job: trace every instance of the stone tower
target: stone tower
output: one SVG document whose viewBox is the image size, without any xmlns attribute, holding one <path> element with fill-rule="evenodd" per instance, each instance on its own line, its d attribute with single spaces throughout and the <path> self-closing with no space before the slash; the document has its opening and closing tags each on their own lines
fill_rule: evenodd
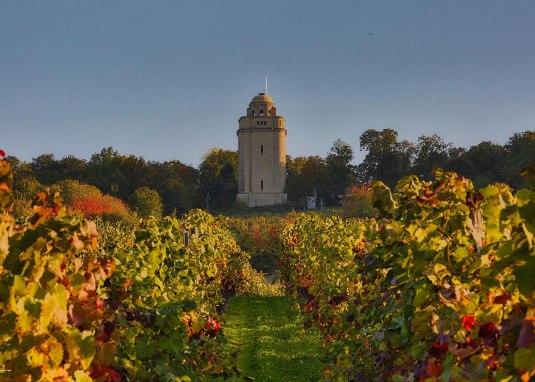
<svg viewBox="0 0 535 382">
<path fill-rule="evenodd" d="M 288 197 L 285 192 L 286 172 L 286 137 L 285 120 L 282 116 L 278 116 L 273 100 L 266 93 L 260 93 L 251 100 L 246 115 L 239 118 L 238 141 L 238 192 L 237 199 L 250 207 L 263 206 L 286 203 Z"/>
</svg>

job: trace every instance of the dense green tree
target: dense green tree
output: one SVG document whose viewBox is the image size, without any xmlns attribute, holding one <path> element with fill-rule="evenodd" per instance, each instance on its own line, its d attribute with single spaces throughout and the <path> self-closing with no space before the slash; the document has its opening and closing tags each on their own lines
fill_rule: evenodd
<svg viewBox="0 0 535 382">
<path fill-rule="evenodd" d="M 501 171 L 501 164 L 505 155 L 505 150 L 503 146 L 487 141 L 485 141 L 469 148 L 464 155 L 467 168 L 463 171 L 459 171 L 459 173 L 471 179 L 477 187 L 482 187 L 498 181 L 502 182 L 505 180 Z"/>
<path fill-rule="evenodd" d="M 467 149 L 462 147 L 451 147 L 448 151 L 448 160 L 444 166 L 444 169 L 448 171 L 452 171 L 462 175 L 470 171 L 470 165 L 467 160 L 466 155 Z"/>
<path fill-rule="evenodd" d="M 238 190 L 238 181 L 237 177 L 238 167 L 238 157 L 236 151 L 226 150 L 216 148 L 212 148 L 204 157 L 199 169 L 200 189 L 207 202 L 216 207 L 225 207 L 233 204 Z"/>
<path fill-rule="evenodd" d="M 148 166 L 145 160 L 141 157 L 121 155 L 111 147 L 102 149 L 100 153 L 93 154 L 87 166 L 87 182 L 96 186 L 105 193 L 117 196 L 123 200 L 127 200 L 134 190 L 142 185 L 140 181 L 148 170 Z"/>
<path fill-rule="evenodd" d="M 346 190 L 354 181 L 354 170 L 351 162 L 354 157 L 352 147 L 348 144 L 337 138 L 325 159 L 326 166 L 327 182 L 326 186 L 327 192 L 327 200 L 332 203 L 336 201 L 339 196 L 343 196 L 346 192 Z"/>
<path fill-rule="evenodd" d="M 501 167 L 505 180 L 508 184 L 515 188 L 520 188 L 525 186 L 525 182 L 520 176 L 521 171 L 531 163 L 535 162 L 535 131 L 526 131 L 521 133 L 515 133 L 504 146 L 505 152 L 504 158 Z"/>
<path fill-rule="evenodd" d="M 157 218 L 161 218 L 163 209 L 162 203 L 159 195 L 157 191 L 148 187 L 144 186 L 135 190 L 130 198 L 129 203 L 132 209 L 137 213 L 139 217 L 146 218 L 150 216 Z"/>
<path fill-rule="evenodd" d="M 357 168 L 357 181 L 360 183 L 370 183 L 377 180 L 381 180 L 390 187 L 394 186 L 400 178 L 408 174 L 412 165 L 413 160 L 415 153 L 415 147 L 411 142 L 405 141 L 398 142 L 398 133 L 392 129 L 385 129 L 381 131 L 371 129 L 364 132 L 360 138 L 360 149 L 368 152 L 364 160 Z"/>
<path fill-rule="evenodd" d="M 61 169 L 59 163 L 55 158 L 53 154 L 44 154 L 37 157 L 38 158 L 33 158 L 31 164 L 30 164 L 32 172 L 38 181 L 44 184 L 51 184 L 61 179 Z"/>
<path fill-rule="evenodd" d="M 162 199 L 164 207 L 164 214 L 169 215 L 175 213 L 182 213 L 194 208 L 201 206 L 202 198 L 199 189 L 198 178 L 199 180 L 199 171 L 193 167 L 185 165 L 176 160 L 162 163 L 151 163 L 151 170 L 147 173 L 146 184 L 157 190 Z"/>
<path fill-rule="evenodd" d="M 83 159 L 79 159 L 72 155 L 64 156 L 58 163 L 59 173 L 59 177 L 62 179 L 75 179 L 80 181 L 84 181 L 86 169 L 87 162 Z"/>
<path fill-rule="evenodd" d="M 436 134 L 429 136 L 423 135 L 418 138 L 418 143 L 415 148 L 415 155 L 412 167 L 411 172 L 425 179 L 431 179 L 432 177 L 433 170 L 438 167 L 443 168 L 449 160 L 449 150 L 453 144 L 449 143 L 445 143 L 441 137 Z"/>
<path fill-rule="evenodd" d="M 30 163 L 21 160 L 15 156 L 8 156 L 4 159 L 9 162 L 13 171 L 15 183 L 19 178 L 30 176 L 36 178 L 32 170 Z"/>
<path fill-rule="evenodd" d="M 287 156 L 287 180 L 286 189 L 288 196 L 288 200 L 299 205 L 304 204 L 307 196 L 311 196 L 315 189 L 320 196 L 326 195 L 327 191 L 326 186 L 327 182 L 326 177 L 326 164 L 324 159 L 319 156 L 310 156 L 306 157 L 302 156 L 294 158 Z"/>
</svg>

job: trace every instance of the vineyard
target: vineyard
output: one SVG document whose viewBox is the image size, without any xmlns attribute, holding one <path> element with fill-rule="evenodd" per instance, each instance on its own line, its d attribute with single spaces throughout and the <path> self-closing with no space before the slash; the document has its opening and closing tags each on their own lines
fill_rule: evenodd
<svg viewBox="0 0 535 382">
<path fill-rule="evenodd" d="M 325 381 L 531 381 L 535 375 L 535 171 L 525 172 L 530 187 L 513 193 L 506 184 L 491 185 L 477 191 L 468 179 L 437 170 L 434 181 L 424 181 L 412 176 L 402 179 L 393 191 L 379 182 L 373 185 L 375 218 L 349 219 L 312 213 L 289 214 L 286 218 L 246 220 L 215 217 L 196 209 L 179 218 L 143 219 L 133 228 L 110 222 L 88 220 L 62 206 L 60 194 L 38 193 L 32 204 L 32 217 L 17 220 L 11 214 L 13 177 L 8 161 L 0 162 L 0 381 L 208 381 L 240 378 L 236 350 L 226 342 L 225 314 L 230 296 L 270 296 L 282 294 L 251 266 L 251 257 L 246 251 L 263 254 L 259 261 L 265 266 L 275 257 L 285 293 L 299 301 L 305 329 L 320 331 L 326 365 L 322 373 Z M 247 300 L 235 300 L 246 307 Z M 231 330 L 239 334 L 239 325 Z"/>
<path fill-rule="evenodd" d="M 409 380 L 436 381 L 531 381 L 535 373 L 535 257 L 534 244 L 535 222 L 535 185 L 531 177 L 531 188 L 518 191 L 514 196 L 506 185 L 491 185 L 477 192 L 470 181 L 455 174 L 436 171 L 434 182 L 421 181 L 416 177 L 408 177 L 399 182 L 394 192 L 379 182 L 374 185 L 375 205 L 380 215 L 374 220 L 345 220 L 313 214 L 300 214 L 289 218 L 283 233 L 284 253 L 279 262 L 287 288 L 304 300 L 303 311 L 309 316 L 309 325 L 318 325 L 322 330 L 325 349 L 333 363 L 323 371 L 327 381 L 404 381 Z"/>
<path fill-rule="evenodd" d="M 135 231 L 108 224 L 100 224 L 98 232 L 95 223 L 67 214 L 58 195 L 39 193 L 33 203 L 34 215 L 24 224 L 16 222 L 5 210 L 11 202 L 12 174 L 8 163 L 0 160 L 0 206 L 3 210 L 0 228 L 0 363 L 1 367 L 0 380 L 35 380 L 118 381 L 123 380 L 178 381 L 210 380 L 214 376 L 231 376 L 236 370 L 232 357 L 224 353 L 220 319 L 225 294 L 257 293 L 262 290 L 261 276 L 249 266 L 247 254 L 240 251 L 229 231 L 222 228 L 213 217 L 201 211 L 192 211 L 182 219 L 170 218 L 143 221 Z"/>
</svg>

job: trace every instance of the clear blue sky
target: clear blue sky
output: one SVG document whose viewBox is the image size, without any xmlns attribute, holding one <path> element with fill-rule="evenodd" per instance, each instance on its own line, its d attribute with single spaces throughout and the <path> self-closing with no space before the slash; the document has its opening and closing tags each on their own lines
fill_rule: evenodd
<svg viewBox="0 0 535 382">
<path fill-rule="evenodd" d="M 359 137 L 364 130 L 394 128 L 402 139 L 416 141 L 419 135 L 437 133 L 449 142 L 466 147 L 487 139 L 503 145 L 512 133 L 535 129 L 535 0 L 443 0 L 253 1 L 249 0 L 213 1 L 148 1 L 1 0 L 0 11 L 0 148 L 27 161 L 43 153 L 52 153 L 59 159 L 70 153 L 84 159 L 110 145 L 123 154 L 132 154 L 159 161 L 176 159 L 196 166 L 211 147 L 237 149 L 237 122 L 253 96 L 263 90 L 265 74 L 269 79 L 269 92 L 287 123 L 287 150 L 289 155 L 326 155 L 337 137 L 354 146 L 360 160 Z"/>
</svg>

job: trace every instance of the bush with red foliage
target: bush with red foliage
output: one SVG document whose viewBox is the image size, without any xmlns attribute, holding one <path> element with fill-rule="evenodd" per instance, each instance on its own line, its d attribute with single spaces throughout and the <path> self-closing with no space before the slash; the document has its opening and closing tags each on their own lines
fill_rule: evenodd
<svg viewBox="0 0 535 382">
<path fill-rule="evenodd" d="M 373 206 L 372 198 L 373 196 L 373 190 L 369 184 L 363 185 L 355 185 L 351 187 L 349 194 L 342 200 L 343 210 L 343 217 L 356 217 L 360 218 L 373 217 L 377 214 Z"/>
</svg>

